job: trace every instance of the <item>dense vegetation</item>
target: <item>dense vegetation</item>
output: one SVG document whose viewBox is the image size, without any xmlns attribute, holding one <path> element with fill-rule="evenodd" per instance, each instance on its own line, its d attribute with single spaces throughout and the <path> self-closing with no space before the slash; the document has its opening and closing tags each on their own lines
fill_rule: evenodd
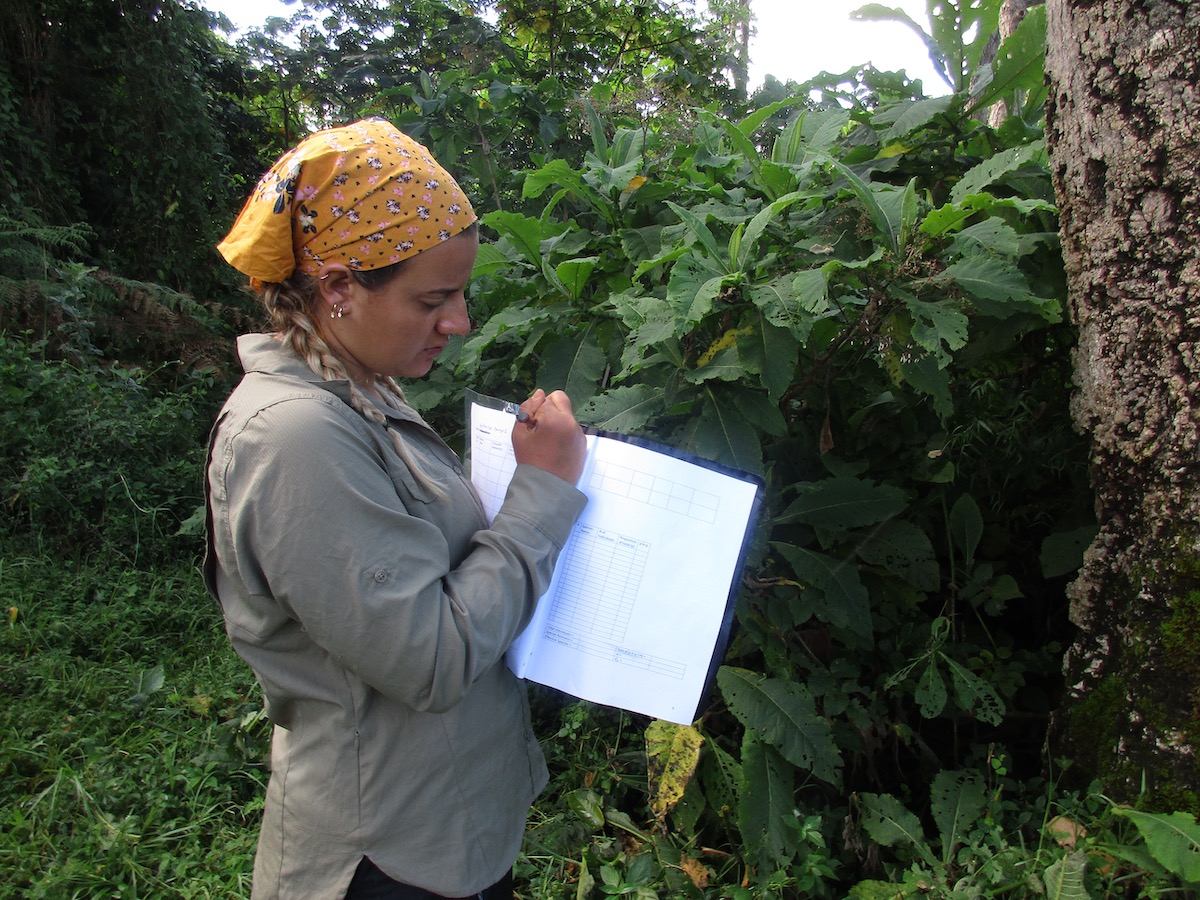
<svg viewBox="0 0 1200 900">
<path fill-rule="evenodd" d="M 1083 440 L 1069 428 L 1072 328 L 1063 318 L 1064 280 L 1041 124 L 1041 19 L 1036 10 L 993 58 L 986 48 L 999 3 L 945 4 L 929 29 L 956 92 L 933 99 L 901 74 L 859 70 L 738 95 L 738 3 L 699 17 L 665 3 L 497 3 L 491 26 L 468 3 L 336 3 L 228 44 L 192 4 L 20 0 L 0 29 L 0 118 L 11 137 L 0 160 L 0 443 L 0 581 L 8 622 L 0 631 L 0 897 L 216 897 L 246 892 L 262 790 L 267 729 L 250 672 L 232 655 L 196 572 L 206 429 L 235 376 L 230 339 L 257 315 L 210 250 L 257 171 L 307 125 L 382 113 L 428 143 L 480 200 L 485 240 L 469 295 L 476 327 L 409 396 L 450 438 L 461 441 L 461 388 L 519 397 L 536 385 L 567 388 L 586 422 L 649 436 L 763 475 L 769 491 L 739 590 L 736 634 L 701 717 L 691 728 L 669 726 L 533 688 L 536 717 L 554 779 L 534 812 L 517 882 L 524 897 L 1168 896 L 1197 883 L 1195 820 L 1114 805 L 1073 774 L 1072 761 L 1044 757 L 1068 630 L 1063 592 L 1093 529 Z M 984 124 L 985 109 L 1003 99 L 1011 114 L 1000 128 Z"/>
</svg>

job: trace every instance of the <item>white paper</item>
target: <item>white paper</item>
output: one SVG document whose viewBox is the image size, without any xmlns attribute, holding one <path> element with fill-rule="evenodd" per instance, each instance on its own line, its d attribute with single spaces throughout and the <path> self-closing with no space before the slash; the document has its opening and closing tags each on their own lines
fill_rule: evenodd
<svg viewBox="0 0 1200 900">
<path fill-rule="evenodd" d="M 592 701 L 622 708 L 681 724 L 690 724 L 700 702 L 756 496 L 756 484 L 643 447 L 612 438 L 588 436 L 589 458 L 579 485 L 589 501 L 559 559 L 550 588 L 539 603 L 533 620 L 509 651 L 508 663 L 517 675 Z M 515 468 L 511 444 L 513 415 L 472 404 L 471 475 L 491 521 L 502 504 L 505 490 Z"/>
</svg>

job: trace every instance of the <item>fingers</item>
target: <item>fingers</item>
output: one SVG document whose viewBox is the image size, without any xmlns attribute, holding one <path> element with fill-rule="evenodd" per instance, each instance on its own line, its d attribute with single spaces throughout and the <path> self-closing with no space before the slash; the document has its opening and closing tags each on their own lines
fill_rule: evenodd
<svg viewBox="0 0 1200 900">
<path fill-rule="evenodd" d="M 555 391 L 548 395 L 539 389 L 520 408 L 530 416 L 525 422 L 518 422 L 513 431 L 512 439 L 518 462 L 523 462 L 545 469 L 572 483 L 576 482 L 581 472 L 586 443 L 583 432 L 573 413 L 569 397 L 563 391 Z"/>
<path fill-rule="evenodd" d="M 518 420 L 524 423 L 527 428 L 532 429 L 536 427 L 534 416 L 547 400 L 547 396 L 543 390 L 539 388 L 523 403 L 519 406 L 520 412 L 524 414 L 524 418 Z"/>
</svg>

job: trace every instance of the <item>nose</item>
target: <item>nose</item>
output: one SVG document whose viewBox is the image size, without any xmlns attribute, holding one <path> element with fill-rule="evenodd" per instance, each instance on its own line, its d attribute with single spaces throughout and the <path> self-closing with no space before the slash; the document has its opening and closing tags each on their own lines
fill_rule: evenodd
<svg viewBox="0 0 1200 900">
<path fill-rule="evenodd" d="M 446 335 L 467 335 L 470 331 L 471 325 L 464 294 L 459 293 L 452 301 L 447 303 L 443 309 L 445 314 L 439 323 L 439 331 Z"/>
</svg>

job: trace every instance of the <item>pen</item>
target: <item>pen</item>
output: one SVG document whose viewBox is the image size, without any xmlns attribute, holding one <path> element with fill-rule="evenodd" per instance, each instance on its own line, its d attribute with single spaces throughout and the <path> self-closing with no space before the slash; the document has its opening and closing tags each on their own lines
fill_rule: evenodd
<svg viewBox="0 0 1200 900">
<path fill-rule="evenodd" d="M 518 422 L 528 422 L 531 416 L 526 412 L 518 407 L 516 403 L 510 402 L 506 402 L 504 406 L 505 411 L 513 414 Z"/>
</svg>

